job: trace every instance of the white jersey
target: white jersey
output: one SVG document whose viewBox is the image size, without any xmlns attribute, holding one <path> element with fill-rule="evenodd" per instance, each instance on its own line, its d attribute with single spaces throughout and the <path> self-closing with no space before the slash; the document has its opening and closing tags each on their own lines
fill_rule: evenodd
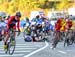
<svg viewBox="0 0 75 57">
<path fill-rule="evenodd" d="M 4 21 L 5 22 L 0 21 L 0 28 L 6 28 L 7 23 Z"/>
</svg>

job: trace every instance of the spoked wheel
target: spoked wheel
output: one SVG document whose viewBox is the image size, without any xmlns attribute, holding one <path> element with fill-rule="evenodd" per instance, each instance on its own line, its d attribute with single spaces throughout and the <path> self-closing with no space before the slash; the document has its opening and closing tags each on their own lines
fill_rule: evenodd
<svg viewBox="0 0 75 57">
<path fill-rule="evenodd" d="M 16 41 L 14 39 L 14 42 L 10 42 L 9 45 L 9 54 L 12 55 L 14 53 L 15 49 Z"/>
<path fill-rule="evenodd" d="M 64 47 L 67 46 L 69 46 L 69 39 L 65 39 L 64 43 Z"/>
<path fill-rule="evenodd" d="M 66 38 L 64 42 L 64 48 L 66 46 L 67 42 Z"/>
<path fill-rule="evenodd" d="M 73 40 L 69 40 L 69 45 L 72 45 L 73 44 Z"/>
<path fill-rule="evenodd" d="M 7 49 L 5 51 L 6 54 L 9 53 L 9 43 L 11 42 L 8 42 L 7 45 Z"/>
<path fill-rule="evenodd" d="M 52 43 L 53 48 L 52 49 L 56 48 L 57 45 L 59 41 L 58 37 L 57 40 L 56 38 L 53 44 Z"/>
<path fill-rule="evenodd" d="M 68 39 L 66 39 L 64 43 L 64 47 L 67 45 L 68 46 L 73 44 L 73 41 Z"/>
</svg>

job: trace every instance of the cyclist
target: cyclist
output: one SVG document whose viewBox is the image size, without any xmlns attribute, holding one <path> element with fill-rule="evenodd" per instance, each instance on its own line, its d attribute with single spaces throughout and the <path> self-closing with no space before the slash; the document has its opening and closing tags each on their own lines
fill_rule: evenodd
<svg viewBox="0 0 75 57">
<path fill-rule="evenodd" d="M 54 26 L 54 37 L 52 45 L 52 48 L 56 48 L 54 47 L 56 40 L 59 40 L 60 42 L 61 37 L 60 39 L 61 35 L 60 33 L 61 23 L 62 21 L 60 17 L 58 20 L 57 18 L 57 21 Z"/>
<path fill-rule="evenodd" d="M 50 29 L 49 24 L 50 26 L 49 21 L 47 18 L 48 17 L 43 17 L 43 20 L 45 24 L 44 25 L 44 30 L 47 35 Z"/>
<path fill-rule="evenodd" d="M 0 16 L 0 41 L 1 41 L 6 31 L 6 25 L 7 25 L 5 21 L 5 17 L 4 16 Z"/>
<path fill-rule="evenodd" d="M 30 34 L 31 30 L 30 32 L 31 25 L 31 22 L 30 22 L 28 17 L 26 17 L 26 20 L 24 25 L 22 25 L 26 28 L 24 28 L 26 36 L 24 39 L 26 41 L 32 41 L 31 37 L 30 36 L 31 32 Z"/>
<path fill-rule="evenodd" d="M 16 12 L 16 15 L 14 16 L 10 16 L 10 18 L 8 20 L 7 27 L 7 31 L 6 36 L 4 40 L 4 46 L 3 46 L 5 51 L 6 47 L 7 49 L 7 43 L 8 37 L 8 33 L 11 28 L 14 30 L 16 30 L 16 26 L 17 28 L 18 26 L 18 30 L 20 33 L 20 21 L 21 13 L 20 12 Z M 14 35 L 15 37 L 15 32 Z M 16 25 L 17 22 L 17 26 Z"/>
<path fill-rule="evenodd" d="M 36 16 L 36 26 L 38 30 L 39 28 L 39 32 L 43 31 L 42 30 L 42 19 L 38 16 Z"/>
<path fill-rule="evenodd" d="M 24 24 L 23 27 L 27 25 L 25 24 L 29 24 L 30 26 L 31 22 L 30 22 L 28 17 L 27 16 Z"/>
</svg>

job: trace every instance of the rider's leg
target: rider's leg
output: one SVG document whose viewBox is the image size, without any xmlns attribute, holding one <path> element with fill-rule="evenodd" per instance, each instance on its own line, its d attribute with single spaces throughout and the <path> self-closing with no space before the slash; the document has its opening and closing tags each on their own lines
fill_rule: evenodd
<svg viewBox="0 0 75 57">
<path fill-rule="evenodd" d="M 14 39 L 16 34 L 14 31 L 13 34 L 14 38 L 13 36 Z M 15 29 L 14 28 L 14 30 L 15 30 Z"/>
<path fill-rule="evenodd" d="M 8 33 L 6 33 L 6 37 L 4 39 L 4 47 L 3 45 L 4 51 L 7 47 L 7 43 L 8 37 Z"/>
<path fill-rule="evenodd" d="M 52 44 L 52 48 L 54 48 L 55 42 L 57 36 L 57 32 L 54 32 L 54 38 Z"/>
<path fill-rule="evenodd" d="M 1 34 L 3 35 L 4 34 L 4 30 L 3 28 Z"/>
</svg>

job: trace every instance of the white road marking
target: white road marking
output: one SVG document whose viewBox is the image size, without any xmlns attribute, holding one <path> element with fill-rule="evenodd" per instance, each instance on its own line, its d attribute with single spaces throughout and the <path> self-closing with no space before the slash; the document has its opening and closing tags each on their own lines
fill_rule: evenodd
<svg viewBox="0 0 75 57">
<path fill-rule="evenodd" d="M 32 45 L 30 44 L 26 44 L 22 43 L 24 44 L 16 44 L 16 47 L 18 45 L 23 46 L 28 45 Z"/>
<path fill-rule="evenodd" d="M 11 55 L 5 54 L 4 55 L 0 55 L 0 57 L 12 56 L 23 56 L 25 54 L 15 54 Z"/>
<path fill-rule="evenodd" d="M 38 48 L 17 48 L 14 50 L 33 50 Z M 0 51 L 4 51 L 4 49 L 0 49 Z"/>
<path fill-rule="evenodd" d="M 5 49 L 0 49 L 0 51 L 4 50 Z"/>
<path fill-rule="evenodd" d="M 1 51 L 0 54 L 4 54 L 5 52 L 6 51 Z"/>
<path fill-rule="evenodd" d="M 36 46 L 36 44 L 32 43 L 33 44 L 26 44 L 22 43 L 24 44 L 16 44 L 16 46 L 26 46 L 24 45 L 29 46 L 27 45 L 33 46 L 31 45 L 35 46 L 34 45 Z M 38 44 L 37 45 L 41 45 L 41 44 L 36 43 Z M 42 44 L 42 46 L 43 45 L 45 44 Z"/>
<path fill-rule="evenodd" d="M 28 53 L 32 51 L 33 50 L 25 50 L 27 51 L 20 50 L 16 50 L 15 49 L 14 54 L 17 53 L 22 53 L 20 52 Z M 6 51 L 1 51 L 0 54 L 4 54 L 5 52 Z"/>
<path fill-rule="evenodd" d="M 27 49 L 29 50 L 38 49 L 36 48 L 17 48 L 14 50 L 26 50 L 24 49 L 28 50 Z"/>
<path fill-rule="evenodd" d="M 27 53 L 32 51 L 30 50 L 24 51 L 20 51 L 19 50 L 15 51 L 15 53 L 20 53 L 22 52 Z"/>
<path fill-rule="evenodd" d="M 59 50 L 58 52 L 62 53 L 63 54 L 68 54 L 66 52 Z"/>
<path fill-rule="evenodd" d="M 47 47 L 48 47 L 48 43 L 46 42 L 44 43 L 47 44 L 43 47 L 30 53 L 29 54 L 24 56 L 24 57 L 28 57 L 44 49 Z"/>
<path fill-rule="evenodd" d="M 35 48 L 37 46 L 16 46 L 16 48 Z M 3 46 L 1 46 L 0 49 L 3 49 Z"/>
<path fill-rule="evenodd" d="M 42 44 L 43 46 L 43 43 L 39 43 L 38 41 L 38 44 L 36 42 L 31 42 L 27 43 L 23 44 L 25 43 L 21 44 L 18 44 L 18 43 L 15 45 L 31 45 L 29 46 L 36 45 L 37 44 L 37 45 L 41 45 Z"/>
<path fill-rule="evenodd" d="M 16 46 L 16 48 L 28 47 L 35 47 L 33 46 Z"/>
</svg>

